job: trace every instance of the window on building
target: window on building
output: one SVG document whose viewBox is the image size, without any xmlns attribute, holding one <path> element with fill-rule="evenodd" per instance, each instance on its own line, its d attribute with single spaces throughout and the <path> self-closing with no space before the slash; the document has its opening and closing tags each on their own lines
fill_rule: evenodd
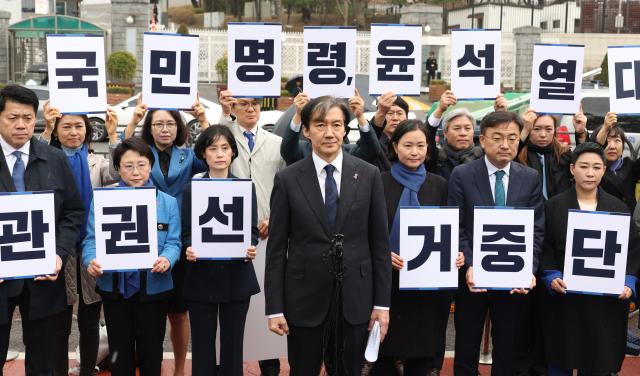
<svg viewBox="0 0 640 376">
<path fill-rule="evenodd" d="M 556 29 L 560 28 L 560 20 L 553 20 L 553 28 Z"/>
<path fill-rule="evenodd" d="M 540 22 L 540 27 L 542 30 L 546 30 L 548 26 L 548 25 L 547 21 L 542 21 L 544 22 Z"/>
</svg>

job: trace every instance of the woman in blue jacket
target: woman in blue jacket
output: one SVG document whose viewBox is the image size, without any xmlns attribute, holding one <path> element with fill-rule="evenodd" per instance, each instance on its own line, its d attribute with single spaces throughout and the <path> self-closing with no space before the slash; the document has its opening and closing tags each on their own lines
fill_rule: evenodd
<svg viewBox="0 0 640 376">
<path fill-rule="evenodd" d="M 144 118 L 141 134 L 142 139 L 150 146 L 154 157 L 154 161 L 151 171 L 151 179 L 159 190 L 176 198 L 180 209 L 182 205 L 182 196 L 185 185 L 189 183 L 194 174 L 206 171 L 207 167 L 205 163 L 196 157 L 192 149 L 184 146 L 190 134 L 179 111 L 153 110 L 147 111 L 147 106 L 143 102 L 140 94 L 133 117 L 124 133 L 126 139 L 133 136 L 140 121 Z M 175 287 L 174 292 L 169 304 L 169 319 L 171 326 L 171 339 L 174 351 L 175 367 L 174 376 L 179 376 L 183 375 L 189 340 L 189 331 L 187 313 L 187 306 L 182 296 L 185 267 L 185 262 L 182 258 L 171 271 Z M 206 117 L 205 110 L 198 97 L 190 112 L 199 122 L 201 129 L 206 129 L 209 125 Z"/>
<path fill-rule="evenodd" d="M 104 272 L 96 259 L 95 227 L 93 203 L 91 207 L 87 227 L 87 234 L 83 244 L 82 262 L 92 276 L 98 277 L 96 287 L 102 298 L 107 327 L 110 352 L 110 369 L 113 375 L 129 376 L 135 373 L 134 355 L 137 351 L 141 375 L 160 375 L 163 352 L 163 344 L 168 306 L 173 287 L 171 268 L 179 259 L 181 244 L 181 228 L 178 205 L 175 198 L 157 190 L 158 257 L 150 271 L 116 272 Z M 149 178 L 154 156 L 149 146 L 140 138 L 132 138 L 124 141 L 113 151 L 113 162 L 121 177 L 120 186 L 138 187 L 154 185 Z"/>
<path fill-rule="evenodd" d="M 245 323 L 251 296 L 258 293 L 260 289 L 252 262 L 256 255 L 256 246 L 258 242 L 257 211 L 255 188 L 253 190 L 252 209 L 251 245 L 247 250 L 245 260 L 202 260 L 197 258 L 199 250 L 191 248 L 191 184 L 185 188 L 182 219 L 183 229 L 183 245 L 186 254 L 187 264 L 183 295 L 188 304 L 191 326 L 192 346 L 193 376 L 214 376 L 218 374 L 232 376 L 243 376 L 243 343 Z M 231 130 L 225 126 L 213 126 L 204 131 L 199 137 L 195 147 L 195 154 L 208 164 L 208 171 L 196 176 L 200 178 L 216 178 L 221 179 L 234 178 L 229 171 L 229 166 L 238 154 L 238 148 Z M 220 324 L 220 367 L 216 368 L 216 352 L 215 348 L 217 325 L 218 320 Z"/>
</svg>

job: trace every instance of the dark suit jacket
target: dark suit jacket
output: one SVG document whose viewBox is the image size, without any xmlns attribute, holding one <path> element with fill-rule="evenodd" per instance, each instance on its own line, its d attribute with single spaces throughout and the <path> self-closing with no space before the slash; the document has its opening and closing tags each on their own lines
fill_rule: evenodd
<svg viewBox="0 0 640 376">
<path fill-rule="evenodd" d="M 61 151 L 32 138 L 30 146 L 29 159 L 25 172 L 25 187 L 27 191 L 39 191 L 50 190 L 54 191 L 54 202 L 56 222 L 56 253 L 63 261 L 62 270 L 67 257 L 72 254 L 76 244 L 80 227 L 84 220 L 84 208 L 76 186 L 73 174 L 69 166 L 67 157 Z M 37 282 L 30 278 L 24 280 L 24 288 L 29 289 L 30 298 L 29 311 L 29 319 L 39 319 L 62 311 L 66 306 L 65 280 L 63 271 L 55 282 L 43 281 Z M 12 192 L 16 191 L 4 154 L 0 152 L 0 192 Z M 6 324 L 8 315 L 7 296 L 9 285 L 19 281 L 6 281 L 0 285 L 0 324 Z"/>
<path fill-rule="evenodd" d="M 300 136 L 302 132 L 302 125 L 300 132 L 294 132 L 287 124 L 283 137 L 281 145 L 280 154 L 288 166 L 310 155 L 312 151 L 311 144 L 306 140 L 300 140 Z M 359 127 L 360 138 L 356 144 L 343 144 L 342 149 L 345 154 L 349 154 L 366 161 L 372 163 L 380 152 L 380 146 L 372 125 L 369 132 L 362 132 Z"/>
<path fill-rule="evenodd" d="M 308 327 L 318 326 L 327 318 L 335 278 L 329 273 L 329 262 L 322 256 L 331 248 L 331 239 L 322 196 L 312 157 L 309 156 L 277 173 L 271 198 L 270 237 L 267 248 L 265 280 L 266 315 L 284 313 L 290 325 Z M 373 305 L 390 307 L 391 267 L 386 208 L 380 172 L 373 166 L 345 153 L 343 157 L 339 205 L 335 232 L 344 235 L 344 250 L 343 313 L 346 320 L 353 325 L 368 322 Z"/>
<path fill-rule="evenodd" d="M 473 223 L 475 206 L 495 206 L 488 175 L 484 157 L 469 163 L 455 167 L 450 177 L 449 188 L 448 205 L 460 207 L 460 246 L 465 255 L 465 265 L 473 266 Z M 510 169 L 506 206 L 535 208 L 533 274 L 537 272 L 539 258 L 541 254 L 544 231 L 544 200 L 542 195 L 541 180 L 538 173 L 533 169 L 512 161 Z"/>
<path fill-rule="evenodd" d="M 191 262 L 185 260 L 186 272 L 182 294 L 185 299 L 208 303 L 216 303 L 236 301 L 242 301 L 259 292 L 260 289 L 252 262 L 247 262 L 240 260 L 219 261 L 215 260 L 199 260 Z M 186 248 L 192 245 L 191 218 L 191 199 L 192 195 L 191 188 L 191 182 L 184 189 L 182 212 L 182 241 L 183 247 L 182 258 L 185 258 Z M 252 190 L 252 213 L 251 244 L 256 246 L 258 242 L 257 215 L 257 201 L 255 195 L 255 186 Z M 205 173 L 204 178 L 209 178 L 208 173 Z"/>
</svg>

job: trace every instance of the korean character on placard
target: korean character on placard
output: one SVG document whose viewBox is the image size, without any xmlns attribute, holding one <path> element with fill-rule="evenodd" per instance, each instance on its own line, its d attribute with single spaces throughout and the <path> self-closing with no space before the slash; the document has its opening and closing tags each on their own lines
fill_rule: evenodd
<svg viewBox="0 0 640 376">
<path fill-rule="evenodd" d="M 84 76 L 99 76 L 99 71 L 96 64 L 96 52 L 86 52 L 74 51 L 64 52 L 58 51 L 56 54 L 56 59 L 61 60 L 84 60 L 86 67 L 84 68 L 56 68 L 56 76 L 60 77 L 65 76 L 71 77 L 71 81 L 58 81 L 58 89 L 87 89 L 87 97 L 98 97 L 98 81 L 85 81 Z"/>
<path fill-rule="evenodd" d="M 410 40 L 382 40 L 378 46 L 378 51 L 382 57 L 377 58 L 376 63 L 378 66 L 378 79 L 381 81 L 413 81 L 413 75 L 409 74 L 400 74 L 408 71 L 408 67 L 415 64 L 415 60 L 411 57 L 415 48 L 413 44 Z M 399 73 L 392 73 L 395 71 Z"/>
<path fill-rule="evenodd" d="M 44 234 L 50 232 L 50 224 L 44 222 L 42 210 L 31 210 L 33 211 L 18 212 L 0 213 L 0 220 L 2 231 L 0 235 L 0 261 L 11 261 L 41 259 L 45 259 L 44 240 Z M 30 251 L 22 251 L 18 252 L 14 251 L 14 245 L 25 242 L 31 242 Z M 29 217 L 31 217 L 31 226 L 29 226 Z"/>
<path fill-rule="evenodd" d="M 539 95 L 540 99 L 559 100 L 567 100 L 574 101 L 575 76 L 577 60 L 570 60 L 565 63 L 561 63 L 552 59 L 547 59 L 542 62 L 539 67 L 539 74 L 543 81 L 540 82 Z"/>
<path fill-rule="evenodd" d="M 235 74 L 239 80 L 245 82 L 268 82 L 273 78 L 275 73 L 273 67 L 269 65 L 274 64 L 274 39 L 266 39 L 262 42 L 255 40 L 247 40 L 239 39 L 235 41 L 235 61 L 240 64 Z"/>
<path fill-rule="evenodd" d="M 640 59 L 632 62 L 616 62 L 614 67 L 616 83 L 616 99 L 633 98 L 640 100 Z M 625 89 L 625 81 L 623 75 L 625 70 L 633 70 L 634 84 L 633 86 L 628 84 L 626 86 L 631 88 Z"/>
<path fill-rule="evenodd" d="M 202 227 L 202 241 L 216 243 L 239 243 L 244 242 L 243 223 L 243 216 L 244 202 L 243 197 L 233 197 L 230 203 L 225 204 L 221 206 L 220 197 L 209 197 L 207 209 L 203 214 L 199 216 L 199 224 L 201 227 L 213 219 L 222 225 L 229 226 L 229 218 L 231 215 L 231 232 L 221 233 L 222 231 L 215 233 L 212 227 Z"/>
<path fill-rule="evenodd" d="M 518 254 L 526 252 L 525 235 L 524 237 L 525 225 L 514 225 L 498 224 L 500 225 L 484 224 L 483 229 L 482 241 L 480 251 L 483 255 L 482 260 L 482 266 L 484 270 L 491 272 L 519 272 L 524 268 L 525 260 Z M 516 235 L 521 232 L 524 235 Z"/>
<path fill-rule="evenodd" d="M 150 252 L 150 247 L 148 221 L 148 207 L 145 205 L 137 205 L 135 208 L 135 219 L 133 216 L 134 207 L 129 206 L 115 207 L 103 207 L 103 215 L 108 216 L 115 216 L 112 221 L 102 224 L 102 231 L 111 232 L 110 236 L 106 241 L 106 254 L 146 253 Z M 118 244 L 124 241 L 134 241 L 136 244 Z"/>
<path fill-rule="evenodd" d="M 346 73 L 344 69 L 346 66 L 346 42 L 339 42 L 334 44 L 328 43 L 309 43 L 308 48 L 308 65 L 315 68 L 310 71 L 309 76 L 310 81 L 314 84 L 320 85 L 339 84 L 345 81 L 346 77 Z M 349 78 L 349 85 L 352 78 Z"/>
<path fill-rule="evenodd" d="M 179 51 L 181 52 L 172 51 L 152 50 L 150 53 L 150 74 L 153 76 L 178 76 L 180 84 L 185 84 L 185 86 L 175 86 L 163 85 L 163 77 L 152 77 L 151 92 L 155 94 L 190 94 L 190 81 L 191 51 Z"/>
<path fill-rule="evenodd" d="M 475 54 L 474 45 L 465 45 L 465 51 L 463 57 L 457 60 L 457 67 L 462 68 L 469 64 L 477 68 L 459 69 L 459 77 L 480 77 L 484 78 L 484 85 L 494 85 L 494 44 L 486 44 L 483 49 L 479 49 L 477 55 Z M 484 60 L 484 65 L 482 61 L 482 60 Z"/>
<path fill-rule="evenodd" d="M 440 242 L 435 241 L 435 226 L 408 226 L 408 235 L 413 236 L 422 236 L 424 240 L 422 248 L 419 254 L 413 259 L 408 261 L 407 266 L 408 271 L 416 269 L 423 265 L 429 258 L 433 252 L 440 252 L 440 272 L 451 271 L 451 225 L 442 225 L 440 228 Z"/>
<path fill-rule="evenodd" d="M 574 257 L 573 264 L 573 274 L 584 276 L 606 278 L 615 278 L 615 272 L 614 268 L 616 255 L 622 252 L 621 245 L 617 241 L 617 232 L 609 230 L 605 231 L 605 239 L 604 248 L 585 248 L 585 239 L 601 239 L 602 232 L 597 230 L 576 229 L 573 234 L 572 255 Z M 602 268 L 586 267 L 585 262 L 587 258 L 592 258 L 602 259 Z"/>
</svg>

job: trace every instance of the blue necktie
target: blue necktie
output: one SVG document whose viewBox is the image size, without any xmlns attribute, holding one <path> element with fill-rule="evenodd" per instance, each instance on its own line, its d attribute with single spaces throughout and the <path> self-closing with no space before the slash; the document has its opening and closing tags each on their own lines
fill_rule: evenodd
<svg viewBox="0 0 640 376">
<path fill-rule="evenodd" d="M 327 175 L 325 181 L 325 209 L 329 226 L 330 232 L 333 234 L 336 230 L 336 222 L 338 207 L 338 192 L 337 185 L 334 178 L 333 174 L 335 170 L 335 166 L 329 164 L 324 167 Z"/>
<path fill-rule="evenodd" d="M 243 133 L 246 138 L 247 138 L 249 150 L 252 152 L 255 145 L 254 139 L 254 135 L 252 132 L 248 131 L 244 131 Z"/>
<path fill-rule="evenodd" d="M 17 150 L 12 153 L 16 158 L 16 161 L 13 167 L 12 174 L 12 178 L 17 192 L 21 192 L 25 191 L 24 175 L 25 173 L 25 165 L 21 157 L 23 153 Z"/>
<path fill-rule="evenodd" d="M 499 170 L 495 172 L 496 181 L 495 182 L 495 206 L 506 206 L 505 191 L 504 185 L 502 180 L 506 172 Z"/>
<path fill-rule="evenodd" d="M 544 198 L 548 200 L 547 185 L 546 169 L 545 162 L 545 158 L 544 154 L 537 153 L 538 156 L 542 167 L 542 172 L 541 170 L 542 175 L 542 179 L 543 185 L 542 189 Z"/>
</svg>

